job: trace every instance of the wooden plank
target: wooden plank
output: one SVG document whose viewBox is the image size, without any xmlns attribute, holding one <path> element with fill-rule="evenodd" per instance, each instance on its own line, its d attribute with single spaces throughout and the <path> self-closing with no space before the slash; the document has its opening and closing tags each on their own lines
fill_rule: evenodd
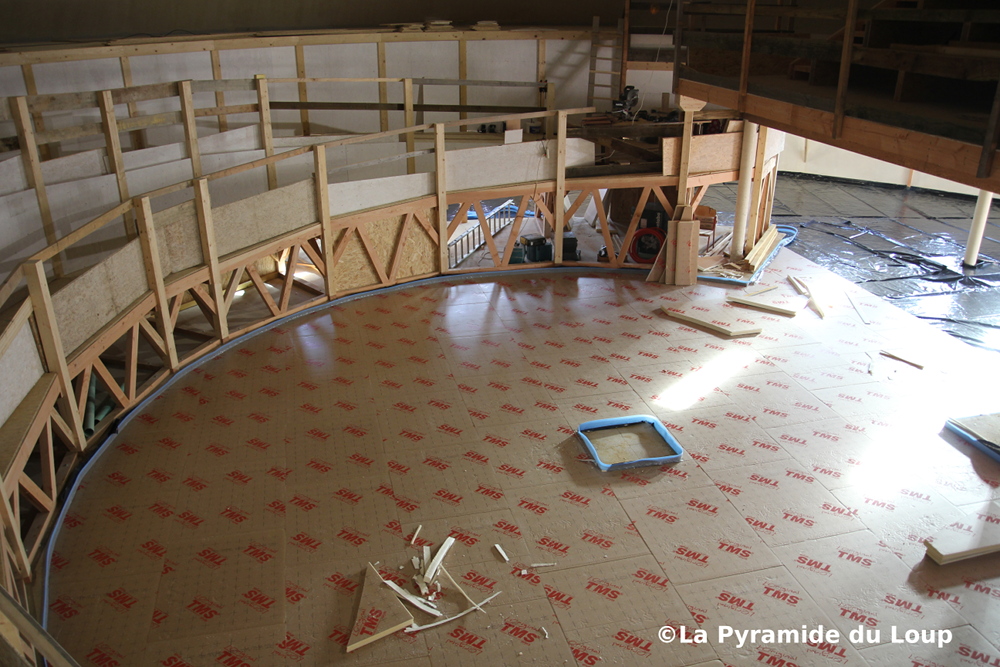
<svg viewBox="0 0 1000 667">
<path fill-rule="evenodd" d="M 665 305 L 661 306 L 662 312 L 668 317 L 692 324 L 716 333 L 729 337 L 755 336 L 763 330 L 758 325 L 738 322 L 739 309 L 734 307 L 726 308 L 724 303 L 690 303 L 669 306 Z"/>
<path fill-rule="evenodd" d="M 563 263 L 563 235 L 566 224 L 565 207 L 566 181 L 566 152 L 567 116 L 565 112 L 560 110 L 557 115 L 557 127 L 556 180 L 555 199 L 553 203 L 554 211 L 554 261 L 557 266 Z"/>
<path fill-rule="evenodd" d="M 111 169 L 115 176 L 121 202 L 129 201 L 130 197 L 126 171 L 124 164 L 114 103 L 110 91 L 101 91 L 98 95 L 107 154 Z M 133 240 L 136 236 L 134 223 L 130 215 L 126 214 L 123 219 L 126 237 Z"/>
<path fill-rule="evenodd" d="M 747 228 L 746 240 L 744 246 L 745 252 L 751 250 L 760 238 L 762 232 L 759 211 L 760 204 L 763 193 L 763 182 L 765 178 L 764 157 L 768 130 L 767 126 L 761 125 L 758 132 L 756 157 L 752 187 L 751 208 Z"/>
<path fill-rule="evenodd" d="M 295 46 L 296 69 L 297 75 L 300 79 L 306 79 L 306 64 L 304 46 L 300 44 Z M 303 136 L 310 136 L 311 132 L 308 109 L 302 109 L 300 112 L 300 119 Z M 307 82 L 301 81 L 298 84 L 298 98 L 300 102 L 308 102 Z"/>
<path fill-rule="evenodd" d="M 412 79 L 404 79 L 404 124 L 407 128 L 415 126 L 413 92 Z M 413 131 L 406 134 L 406 148 L 407 152 L 413 152 L 415 149 L 415 139 Z M 407 173 L 412 174 L 416 172 L 415 162 L 415 158 L 408 158 L 407 163 Z"/>
<path fill-rule="evenodd" d="M 131 69 L 131 63 L 128 56 L 122 56 L 119 58 L 122 75 L 123 85 L 127 88 L 133 87 L 133 81 Z M 142 131 L 137 130 L 131 133 L 132 149 L 141 149 L 146 147 L 145 137 Z M 133 118 L 139 115 L 136 101 L 127 101 L 128 117 Z"/>
<path fill-rule="evenodd" d="M 280 299 L 278 305 L 280 311 L 286 311 L 289 305 L 292 292 L 292 288 L 295 282 L 294 275 L 297 267 L 300 245 L 296 244 L 291 247 L 286 260 L 284 281 L 280 293 Z"/>
<path fill-rule="evenodd" d="M 222 79 L 221 63 L 218 49 L 211 49 L 210 53 L 212 68 L 213 79 L 217 81 Z M 228 119 L 223 113 L 218 116 L 219 133 L 228 131 Z M 225 107 L 225 92 L 219 89 L 215 94 L 217 107 Z"/>
<path fill-rule="evenodd" d="M 459 79 L 463 80 L 467 79 L 467 44 L 466 40 L 458 40 L 458 61 Z M 468 86 L 463 84 L 459 86 L 459 103 L 462 107 L 468 104 Z M 460 114 L 460 119 L 467 119 L 469 114 L 463 110 Z M 468 126 L 464 126 L 462 131 L 467 131 Z"/>
<path fill-rule="evenodd" d="M 386 78 L 386 60 L 385 43 L 380 40 L 376 43 L 377 49 L 377 70 L 379 78 Z M 386 81 L 381 81 L 378 85 L 379 104 L 388 104 L 388 91 Z M 388 110 L 382 109 L 379 114 L 380 120 L 380 131 L 384 132 L 389 130 L 388 119 Z"/>
<path fill-rule="evenodd" d="M 28 187 L 34 189 L 43 230 L 47 243 L 52 244 L 56 242 L 57 236 L 48 199 L 35 135 L 25 97 L 11 98 L 11 107 L 16 127 L 26 179 Z M 53 271 L 56 276 L 63 275 L 63 266 L 61 258 L 56 253 L 53 257 Z"/>
<path fill-rule="evenodd" d="M 227 313 L 235 297 L 235 293 L 240 290 L 240 287 L 245 267 L 241 266 L 239 267 L 235 268 L 230 278 L 230 282 L 226 290 L 224 299 L 225 309 Z"/>
<path fill-rule="evenodd" d="M 153 216 L 148 196 L 134 200 L 140 240 L 148 286 L 154 293 L 156 306 L 157 331 L 163 342 L 167 357 L 167 365 L 171 371 L 177 371 L 179 365 L 164 282 L 156 233 L 153 227 Z"/>
<path fill-rule="evenodd" d="M 216 306 L 215 311 L 211 319 L 215 332 L 219 339 L 225 341 L 229 337 L 228 318 L 228 310 L 223 288 L 223 284 L 219 262 L 211 203 L 211 198 L 207 180 L 203 179 L 198 179 L 195 184 L 195 204 L 200 236 L 203 259 L 209 270 L 209 284 L 211 291 L 211 297 Z"/>
<path fill-rule="evenodd" d="M 137 323 L 131 328 L 128 339 L 125 363 L 126 381 L 126 393 L 130 402 L 135 401 L 136 396 L 138 365 L 138 360 L 139 324 Z"/>
<path fill-rule="evenodd" d="M 190 81 L 182 81 L 178 83 L 182 120 L 184 126 L 185 142 L 187 147 L 188 155 L 192 165 L 192 176 L 197 179 L 202 176 L 202 165 L 194 110 L 194 104 Z"/>
<path fill-rule="evenodd" d="M 327 169 L 326 147 L 317 145 L 314 149 L 314 165 L 316 201 L 316 207 L 321 227 L 321 235 L 325 269 L 324 279 L 327 296 L 332 298 L 334 293 L 333 248 L 334 231 L 330 215 L 330 206 Z"/>
<path fill-rule="evenodd" d="M 418 210 L 413 212 L 414 217 L 430 238 L 434 244 L 439 244 L 439 236 L 437 231 L 424 216 L 424 214 Z"/>
<path fill-rule="evenodd" d="M 615 251 L 609 227 L 609 223 L 603 203 L 598 191 L 595 190 L 595 195 L 594 199 L 601 228 L 601 232 L 604 239 L 610 266 L 617 269 L 620 265 L 618 259 L 618 255 Z"/>
<path fill-rule="evenodd" d="M 690 169 L 691 148 L 693 133 L 693 113 L 689 111 L 684 111 L 683 130 L 681 142 L 680 159 L 678 169 L 678 188 L 677 205 L 689 204 L 688 184 Z M 749 0 L 752 4 L 754 0 Z"/>
<path fill-rule="evenodd" d="M 80 415 L 77 404 L 73 399 L 73 385 L 56 319 L 43 263 L 38 260 L 27 260 L 23 265 L 35 318 L 36 332 L 40 340 L 47 371 L 55 373 L 58 379 L 61 395 L 59 403 L 70 421 L 72 432 L 71 444 L 81 452 L 87 443 L 82 428 Z"/>
<path fill-rule="evenodd" d="M 435 138 L 435 178 L 437 222 L 439 253 L 439 271 L 443 274 L 449 270 L 448 250 L 448 241 L 450 237 L 450 232 L 448 228 L 447 213 L 448 206 L 445 131 L 445 126 L 437 122 L 434 126 Z"/>
<path fill-rule="evenodd" d="M 674 284 L 679 285 L 694 285 L 697 281 L 698 240 L 699 222 L 695 220 L 680 220 L 675 222 L 677 228 L 676 257 Z M 693 208 L 687 207 L 688 214 L 693 213 Z"/>
<path fill-rule="evenodd" d="M 502 259 L 499 254 L 484 211 L 480 201 L 477 200 L 472 204 L 477 214 L 478 222 L 492 259 L 495 266 L 500 266 Z"/>
<path fill-rule="evenodd" d="M 509 266 L 513 251 L 519 235 L 520 230 L 530 198 L 526 195 L 520 197 L 520 202 L 511 229 L 505 249 L 501 264 L 505 267 Z"/>
<path fill-rule="evenodd" d="M 111 395 L 118 404 L 122 407 L 128 407 L 128 399 L 121 389 L 119 384 L 98 356 L 93 359 L 93 367 L 94 371 L 103 382 Z"/>
<path fill-rule="evenodd" d="M 255 113 L 259 113 L 259 105 L 255 103 L 251 104 L 233 105 L 212 107 L 208 108 L 196 108 L 194 111 L 195 118 L 211 116 L 217 116 L 224 118 L 230 114 Z"/>
<path fill-rule="evenodd" d="M 397 244 L 394 250 L 389 272 L 388 276 L 390 282 L 394 282 L 403 256 L 403 250 L 413 221 L 414 215 L 410 213 L 405 215 Z"/>
<path fill-rule="evenodd" d="M 546 47 L 546 39 L 538 39 L 536 42 L 536 82 L 541 83 L 545 82 L 547 78 L 546 69 L 547 60 Z M 538 102 L 539 106 L 545 105 L 546 92 L 539 87 Z"/>
<path fill-rule="evenodd" d="M 651 187 L 645 187 L 640 197 L 624 238 L 623 239 L 622 246 L 617 258 L 619 266 L 625 262 L 631 241 L 651 192 Z M 612 250 L 612 246 L 608 245 L 609 257 Z"/>
<path fill-rule="evenodd" d="M 750 59 L 753 40 L 755 5 L 756 7 L 756 0 L 747 0 L 742 49 L 739 82 L 739 99 L 737 110 L 742 114 L 745 110 L 745 106 L 748 88 L 750 67 Z M 679 77 L 675 74 L 675 79 Z"/>
<path fill-rule="evenodd" d="M 266 284 L 261 277 L 256 267 L 252 264 L 246 265 L 246 271 L 252 281 L 255 288 L 270 311 L 272 315 L 276 317 L 281 315 L 280 309 L 274 300 L 269 291 Z"/>
<path fill-rule="evenodd" d="M 858 0 L 848 0 L 847 15 L 843 35 L 843 41 L 834 111 L 833 138 L 836 139 L 840 137 L 843 130 L 843 121 L 846 102 L 854 42 L 855 28 L 857 22 Z M 741 111 L 746 110 L 741 107 Z"/>
<path fill-rule="evenodd" d="M 273 133 L 268 84 L 265 76 L 257 75 L 255 79 L 257 91 L 259 110 L 259 118 L 261 139 L 265 154 L 268 158 L 274 156 Z M 268 162 L 266 166 L 269 191 L 277 188 L 277 178 L 276 163 Z"/>
<path fill-rule="evenodd" d="M 356 229 L 371 263 L 376 272 L 381 283 L 384 285 L 389 283 L 389 279 L 376 251 L 373 243 L 367 231 L 367 225 L 358 225 Z"/>
</svg>

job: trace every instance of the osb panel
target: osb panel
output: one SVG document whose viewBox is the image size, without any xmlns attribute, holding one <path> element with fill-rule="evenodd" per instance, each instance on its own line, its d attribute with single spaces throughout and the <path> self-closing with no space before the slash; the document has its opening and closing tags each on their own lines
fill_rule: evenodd
<svg viewBox="0 0 1000 667">
<path fill-rule="evenodd" d="M 402 251 L 402 258 L 396 278 L 399 279 L 436 272 L 438 268 L 438 262 L 437 258 L 438 246 L 432 240 L 418 221 L 413 220 Z M 433 208 L 423 212 L 424 220 L 435 220 Z"/>
<path fill-rule="evenodd" d="M 144 294 L 148 287 L 140 243 L 137 239 L 132 241 L 102 263 L 107 275 L 116 312 L 122 314 L 133 302 Z"/>
<path fill-rule="evenodd" d="M 29 324 L 26 320 L 20 330 L 15 334 L 10 346 L 0 359 L 0 378 L 3 378 L 3 390 L 0 394 L 0 424 L 4 423 L 18 405 L 41 377 L 44 371 Z"/>
<path fill-rule="evenodd" d="M 153 222 L 157 237 L 163 270 L 166 275 L 179 272 L 183 270 L 203 263 L 201 242 L 194 202 L 188 201 L 155 214 Z"/>
<path fill-rule="evenodd" d="M 102 263 L 93 267 L 75 279 L 61 290 L 52 295 L 53 306 L 58 328 L 61 335 L 65 352 L 70 354 L 85 341 L 113 318 L 117 312 L 110 281 Z"/>
<path fill-rule="evenodd" d="M 313 180 L 310 179 L 213 209 L 213 216 L 220 255 L 225 255 L 300 228 L 317 220 Z"/>
<path fill-rule="evenodd" d="M 742 133 L 722 133 L 724 134 L 704 135 L 692 137 L 689 173 L 694 174 L 738 170 L 742 143 Z M 676 137 L 663 139 L 664 161 L 667 171 L 666 175 L 679 175 L 681 139 Z"/>
<path fill-rule="evenodd" d="M 393 217 L 373 222 L 367 225 L 367 231 L 374 252 L 384 271 L 388 272 L 396 246 L 397 247 L 405 216 L 393 216 Z"/>
<path fill-rule="evenodd" d="M 366 251 L 358 235 L 352 232 L 344 251 L 334 270 L 334 284 L 336 292 L 354 289 L 380 283 L 377 274 Z"/>
</svg>

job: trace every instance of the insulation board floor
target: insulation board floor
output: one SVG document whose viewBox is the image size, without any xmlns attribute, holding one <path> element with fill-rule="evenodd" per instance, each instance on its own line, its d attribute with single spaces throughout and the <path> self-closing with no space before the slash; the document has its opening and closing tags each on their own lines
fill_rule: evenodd
<svg viewBox="0 0 1000 667">
<path fill-rule="evenodd" d="M 47 595 L 48 629 L 83 665 L 427 665 L 504 664 L 825 665 L 996 664 L 1000 651 L 1000 560 L 992 556 L 939 568 L 925 558 L 921 540 L 1000 495 L 1000 467 L 942 430 L 947 417 L 996 411 L 996 395 L 980 385 L 998 372 L 998 356 L 959 342 L 785 249 L 753 290 L 792 274 L 806 279 L 824 306 L 825 320 L 806 309 L 792 319 L 747 309 L 739 316 L 764 327 L 760 336 L 729 341 L 664 317 L 659 306 L 682 302 L 721 302 L 738 287 L 648 285 L 638 273 L 557 271 L 454 278 L 378 293 L 280 323 L 198 365 L 134 414 L 84 474 L 54 541 Z M 502 590 L 487 610 L 415 635 L 400 633 L 345 654 L 367 562 L 405 585 L 419 547 L 438 547 L 449 535 L 457 539 L 444 565 L 476 601 Z M 655 414 L 688 452 L 677 465 L 601 474 L 588 462 L 574 433 L 579 422 L 628 414 Z M 741 629 L 837 628 L 843 640 L 779 645 L 717 637 L 721 625 Z M 895 632 L 953 629 L 949 645 L 893 643 Z M 707 642 L 664 644 L 657 633 L 664 627 L 708 630 Z M 886 347 L 922 356 L 924 371 L 877 354 Z M 450 614 L 467 605 L 448 585 L 440 607 Z M 869 633 L 858 643 L 846 639 L 859 626 Z M 512 562 L 503 562 L 492 545 L 500 543 Z M 866 325 L 845 297 L 849 289 Z M 420 624 L 433 619 L 413 609 Z"/>
</svg>

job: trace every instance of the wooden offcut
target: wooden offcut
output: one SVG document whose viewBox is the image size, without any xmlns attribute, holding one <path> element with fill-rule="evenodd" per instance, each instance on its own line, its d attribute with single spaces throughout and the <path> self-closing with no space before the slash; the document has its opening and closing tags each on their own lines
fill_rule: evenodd
<svg viewBox="0 0 1000 667">
<path fill-rule="evenodd" d="M 740 322 L 738 312 L 731 308 L 727 308 L 723 302 L 714 302 L 704 304 L 690 303 L 682 305 L 670 306 L 665 305 L 660 307 L 665 315 L 671 318 L 686 322 L 728 337 L 741 337 L 758 335 L 763 330 L 752 321 Z"/>
<path fill-rule="evenodd" d="M 930 538 L 924 541 L 928 556 L 941 566 L 954 562 L 992 553 L 1000 552 L 1000 503 L 992 502 L 988 506 L 973 512 L 943 529 Z"/>
<path fill-rule="evenodd" d="M 350 652 L 378 640 L 412 624 L 413 617 L 391 590 L 383 585 L 384 581 L 375 568 L 369 563 L 367 567 L 362 594 L 351 635 L 345 650 Z"/>
</svg>

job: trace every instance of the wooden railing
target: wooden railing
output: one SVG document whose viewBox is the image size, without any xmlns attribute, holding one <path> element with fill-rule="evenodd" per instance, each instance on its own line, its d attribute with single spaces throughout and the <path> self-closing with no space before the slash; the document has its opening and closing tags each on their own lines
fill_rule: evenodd
<svg viewBox="0 0 1000 667">
<path fill-rule="evenodd" d="M 0 310 L 10 317 L 0 333 L 0 369 L 9 385 L 8 400 L 17 400 L 0 428 L 0 517 L 3 521 L 2 559 L 3 586 L 27 606 L 25 584 L 59 513 L 59 496 L 82 457 L 100 444 L 114 424 L 180 370 L 252 330 L 347 295 L 434 276 L 467 272 L 448 268 L 448 240 L 470 208 L 476 211 L 495 270 L 514 269 L 509 260 L 530 201 L 554 243 L 554 260 L 525 267 L 583 266 L 615 268 L 626 265 L 626 251 L 648 201 L 655 196 L 671 215 L 680 183 L 687 203 L 701 198 L 709 184 L 734 180 L 738 174 L 738 150 L 698 172 L 694 167 L 699 137 L 664 139 L 670 158 L 657 173 L 566 179 L 571 155 L 594 156 L 591 143 L 567 137 L 567 118 L 593 109 L 535 111 L 420 125 L 304 146 L 215 172 L 203 173 L 134 198 L 122 190 L 122 202 L 26 259 L 0 287 Z M 388 139 L 405 139 L 408 150 L 390 158 L 411 163 L 402 175 L 341 184 L 329 182 L 328 154 L 344 146 Z M 546 140 L 446 152 L 447 131 L 475 124 L 504 123 L 513 128 L 536 118 L 552 126 L 553 135 Z M 609 262 L 563 262 L 562 237 L 568 221 L 593 192 L 603 235 L 609 251 Z M 132 229 L 123 246 L 67 281 L 56 270 L 60 255 L 80 246 L 117 221 Z M 520 198 L 506 247 L 497 247 L 481 204 L 484 198 Z M 613 215 L 629 223 L 617 247 L 597 188 L 641 189 L 638 205 Z M 269 190 L 227 204 L 212 206 L 213 188 L 250 173 L 266 177 Z M 280 166 L 289 168 L 308 159 L 308 177 L 279 187 Z M 260 97 L 261 135 L 270 134 L 265 81 L 250 82 Z M 104 127 L 111 155 L 118 132 L 131 130 L 106 112 Z M 159 210 L 158 200 L 184 190 L 193 192 L 193 200 Z M 234 304 L 258 298 L 266 314 L 248 319 Z M 122 94 L 104 91 L 93 94 L 107 112 Z M 178 91 L 183 101 L 198 85 L 182 81 L 159 91 Z M 16 99 L 23 120 L 41 100 Z M 179 121 L 187 127 L 198 111 L 184 103 Z M 419 172 L 417 159 L 433 156 L 433 170 Z M 563 200 L 569 190 L 582 192 L 567 210 Z M 457 204 L 463 213 L 447 221 L 448 204 Z M 197 142 L 187 133 L 189 157 L 196 156 Z M 432 142 L 431 150 L 409 150 L 420 140 Z M 26 147 L 39 142 L 25 131 Z M 738 147 L 739 133 L 728 142 Z"/>
</svg>

